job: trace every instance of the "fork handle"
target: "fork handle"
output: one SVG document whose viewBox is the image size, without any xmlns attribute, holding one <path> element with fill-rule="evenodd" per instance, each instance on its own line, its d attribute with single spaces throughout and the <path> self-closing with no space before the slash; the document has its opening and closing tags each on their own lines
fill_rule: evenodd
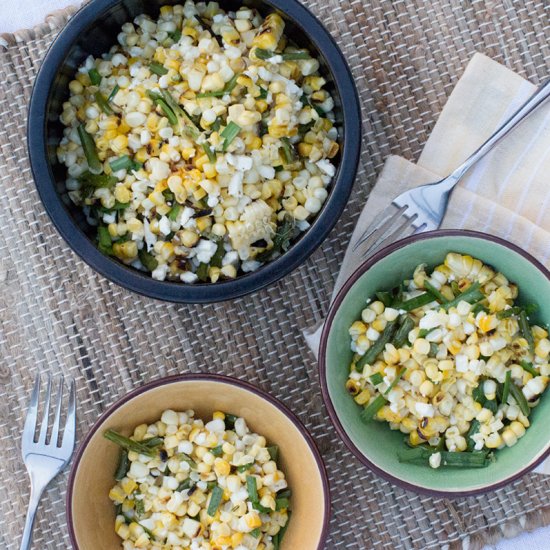
<svg viewBox="0 0 550 550">
<path fill-rule="evenodd" d="M 32 484 L 31 489 L 30 501 L 27 512 L 25 524 L 21 543 L 20 550 L 30 550 L 31 546 L 33 525 L 41 496 L 44 490 L 44 487 L 37 487 Z"/>
<path fill-rule="evenodd" d="M 469 157 L 456 169 L 450 175 L 445 181 L 449 181 L 449 186 L 448 190 L 450 191 L 468 170 L 477 162 L 493 149 L 496 144 L 513 129 L 525 118 L 541 105 L 550 95 L 550 78 L 539 87 L 535 93 L 508 119 Z"/>
</svg>

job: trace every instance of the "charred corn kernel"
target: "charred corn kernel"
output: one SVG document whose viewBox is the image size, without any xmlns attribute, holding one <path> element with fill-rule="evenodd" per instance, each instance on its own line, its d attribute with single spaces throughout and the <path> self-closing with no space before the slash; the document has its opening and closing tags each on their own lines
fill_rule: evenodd
<svg viewBox="0 0 550 550">
<path fill-rule="evenodd" d="M 255 47 L 270 50 L 275 50 L 281 38 L 284 27 L 284 21 L 277 13 L 270 13 L 265 19 L 259 29 L 257 34 L 252 41 L 252 45 Z"/>
<path fill-rule="evenodd" d="M 346 383 L 346 390 L 351 394 L 349 395 L 356 396 L 360 393 L 361 389 L 360 383 L 352 379 L 348 379 Z"/>
</svg>

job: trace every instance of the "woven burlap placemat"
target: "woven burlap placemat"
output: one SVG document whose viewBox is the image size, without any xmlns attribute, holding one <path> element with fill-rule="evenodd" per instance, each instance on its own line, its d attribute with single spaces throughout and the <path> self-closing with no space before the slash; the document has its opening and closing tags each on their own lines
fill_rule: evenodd
<svg viewBox="0 0 550 550">
<path fill-rule="evenodd" d="M 106 407 L 129 390 L 151 379 L 182 372 L 219 372 L 243 378 L 274 394 L 295 411 L 316 439 L 328 469 L 332 490 L 332 523 L 327 548 L 475 548 L 526 529 L 550 523 L 550 478 L 532 474 L 505 488 L 479 497 L 451 501 L 415 495 L 379 479 L 349 454 L 329 422 L 320 395 L 316 363 L 300 332 L 323 317 L 353 224 L 388 153 L 416 159 L 448 95 L 475 50 L 481 51 L 536 82 L 550 73 L 550 27 L 547 1 L 451 0 L 307 0 L 307 4 L 333 34 L 346 55 L 357 82 L 363 107 L 364 143 L 357 183 L 345 213 L 323 246 L 302 267 L 271 288 L 234 302 L 205 306 L 170 305 L 134 295 L 98 276 L 67 247 L 51 224 L 36 194 L 27 157 L 25 137 L 26 110 L 35 74 L 46 50 L 70 12 L 57 12 L 37 29 L 4 36 L 0 54 L 0 516 L 0 548 L 18 549 L 28 497 L 28 483 L 19 448 L 23 417 L 35 372 L 63 373 L 75 377 L 78 388 L 78 433 L 81 437 Z M 64 506 L 66 474 L 59 477 L 45 493 L 35 527 L 34 549 L 69 549 Z"/>
</svg>

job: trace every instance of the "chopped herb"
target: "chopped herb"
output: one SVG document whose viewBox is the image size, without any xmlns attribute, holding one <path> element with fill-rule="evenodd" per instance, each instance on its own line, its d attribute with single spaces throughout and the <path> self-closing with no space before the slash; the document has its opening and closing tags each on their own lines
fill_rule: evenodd
<svg viewBox="0 0 550 550">
<path fill-rule="evenodd" d="M 207 514 L 212 517 L 214 517 L 222 500 L 223 494 L 223 489 L 216 485 L 213 490 L 207 510 Z"/>
<path fill-rule="evenodd" d="M 216 154 L 211 148 L 208 143 L 206 143 L 206 142 L 202 144 L 202 147 L 210 162 L 210 163 L 215 164 L 216 162 Z"/>
<path fill-rule="evenodd" d="M 534 313 L 538 310 L 537 304 L 529 304 L 524 307 L 516 306 L 508 308 L 508 309 L 497 312 L 497 318 L 502 319 L 507 318 L 511 316 L 516 316 L 520 315 L 521 311 L 525 311 L 527 315 Z"/>
<path fill-rule="evenodd" d="M 271 512 L 271 509 L 265 507 L 260 504 L 257 489 L 256 477 L 249 475 L 246 478 L 246 482 L 248 494 L 253 508 L 262 513 L 267 513 Z"/>
<path fill-rule="evenodd" d="M 267 99 L 268 95 L 268 90 L 260 86 L 259 87 L 260 91 L 260 95 L 256 98 L 262 100 L 263 100 Z"/>
<path fill-rule="evenodd" d="M 109 232 L 106 226 L 100 225 L 97 232 L 98 238 L 98 248 L 103 254 L 110 255 L 112 254 L 112 240 Z"/>
<path fill-rule="evenodd" d="M 474 303 L 485 298 L 484 294 L 480 290 L 480 282 L 475 282 L 463 292 L 459 294 L 452 300 L 448 301 L 441 306 L 447 311 L 452 307 L 456 307 L 461 301 L 465 301 L 469 303 Z"/>
<path fill-rule="evenodd" d="M 157 448 L 144 444 L 144 442 L 137 442 L 121 435 L 109 428 L 104 434 L 105 438 L 115 443 L 127 451 L 131 451 L 151 457 L 155 457 L 157 454 Z"/>
<path fill-rule="evenodd" d="M 94 97 L 96 102 L 100 108 L 104 113 L 108 115 L 112 115 L 113 114 L 113 110 L 109 104 L 108 100 L 102 94 L 99 90 L 95 92 Z"/>
<path fill-rule="evenodd" d="M 224 138 L 223 146 L 222 147 L 223 151 L 227 150 L 229 146 L 236 137 L 242 128 L 234 122 L 232 120 L 224 129 L 220 134 L 220 137 Z"/>
<path fill-rule="evenodd" d="M 519 315 L 519 319 L 518 319 L 520 331 L 521 331 L 525 339 L 527 340 L 530 352 L 534 355 L 535 351 L 535 346 L 533 334 L 529 323 L 526 311 L 522 310 Z"/>
<path fill-rule="evenodd" d="M 147 251 L 145 247 L 138 251 L 138 257 L 143 266 L 147 271 L 152 272 L 158 267 L 158 262 L 154 256 Z"/>
<path fill-rule="evenodd" d="M 393 301 L 393 293 L 390 291 L 379 291 L 375 293 L 377 299 L 383 303 L 385 307 L 390 307 Z"/>
<path fill-rule="evenodd" d="M 426 279 L 424 282 L 424 288 L 440 303 L 445 303 L 448 301 L 445 297 L 434 285 L 430 283 L 430 281 Z"/>
<path fill-rule="evenodd" d="M 213 132 L 215 132 L 219 131 L 222 122 L 220 117 L 217 117 L 214 122 L 210 127 Z"/>
<path fill-rule="evenodd" d="M 143 515 L 145 511 L 143 499 L 134 499 L 135 507 L 135 513 L 139 516 Z"/>
<path fill-rule="evenodd" d="M 122 203 L 118 201 L 115 200 L 115 204 L 111 208 L 107 208 L 102 206 L 97 207 L 97 212 L 101 213 L 102 214 L 112 214 L 125 209 L 129 207 L 131 203 Z"/>
<path fill-rule="evenodd" d="M 367 364 L 372 364 L 380 352 L 384 349 L 385 345 L 391 341 L 397 329 L 397 318 L 396 320 L 388 322 L 381 335 L 371 346 L 363 356 L 359 360 L 356 364 L 359 371 Z"/>
<path fill-rule="evenodd" d="M 492 461 L 492 455 L 489 451 L 461 452 L 457 452 L 439 451 L 441 455 L 441 466 L 455 467 L 460 468 L 483 468 L 488 466 Z M 423 465 L 429 464 L 429 458 L 435 452 L 429 448 L 417 446 L 417 447 L 399 450 L 397 454 L 399 462 Z"/>
<path fill-rule="evenodd" d="M 222 90 L 212 91 L 208 92 L 200 93 L 195 96 L 198 98 L 221 97 L 227 94 L 229 94 L 233 91 L 236 86 L 239 75 L 235 74 L 226 84 Z"/>
<path fill-rule="evenodd" d="M 174 32 L 168 33 L 168 35 L 176 44 L 181 39 L 182 35 L 181 31 L 180 29 L 176 29 Z"/>
<path fill-rule="evenodd" d="M 190 489 L 194 484 L 194 482 L 189 478 L 187 478 L 187 479 L 180 483 L 176 490 L 176 491 L 180 492 L 184 490 Z"/>
<path fill-rule="evenodd" d="M 277 462 L 279 450 L 279 447 L 276 445 L 272 445 L 274 446 L 267 447 L 268 452 L 270 456 L 271 460 Z"/>
<path fill-rule="evenodd" d="M 102 78 L 96 68 L 91 68 L 88 72 L 89 77 L 92 85 L 97 86 L 101 83 Z"/>
<path fill-rule="evenodd" d="M 293 146 L 290 141 L 288 137 L 282 137 L 280 140 L 282 144 L 281 148 L 281 152 L 284 163 L 286 165 L 292 164 L 296 159 L 296 153 Z"/>
<path fill-rule="evenodd" d="M 196 469 L 197 469 L 197 465 L 195 461 L 185 453 L 179 452 L 181 453 L 176 453 L 175 457 L 181 461 L 187 462 L 191 468 Z"/>
<path fill-rule="evenodd" d="M 414 322 L 412 318 L 407 315 L 403 315 L 403 316 L 399 323 L 399 327 L 397 330 L 393 339 L 393 344 L 396 349 L 400 349 L 405 345 L 410 345 L 408 339 L 408 335 L 410 331 L 414 328 Z"/>
<path fill-rule="evenodd" d="M 121 449 L 119 462 L 115 474 L 115 480 L 119 481 L 123 479 L 126 475 L 129 469 L 130 463 L 129 465 L 128 453 L 125 449 Z"/>
<path fill-rule="evenodd" d="M 201 262 L 203 263 L 200 263 L 197 269 L 196 274 L 198 278 L 201 282 L 207 282 L 208 276 L 208 269 L 209 267 L 207 263 Z"/>
<path fill-rule="evenodd" d="M 520 365 L 525 371 L 529 373 L 534 377 L 539 376 L 539 372 L 534 368 L 532 363 L 526 361 L 522 361 L 521 360 Z"/>
<path fill-rule="evenodd" d="M 402 368 L 400 372 L 397 374 L 392 382 L 389 386 L 384 393 L 384 395 L 386 395 L 394 388 L 405 373 L 407 370 L 406 368 Z"/>
<path fill-rule="evenodd" d="M 250 530 L 250 535 L 254 537 L 255 538 L 259 538 L 259 537 L 261 534 L 261 532 L 259 528 L 256 528 L 251 531 Z"/>
<path fill-rule="evenodd" d="M 279 531 L 276 535 L 272 537 L 272 541 L 274 548 L 274 550 L 280 550 L 280 546 L 289 524 L 291 516 L 291 511 L 288 511 L 287 515 L 288 517 L 287 521 L 285 524 Z"/>
<path fill-rule="evenodd" d="M 223 455 L 223 445 L 218 445 L 218 446 L 213 448 L 210 452 L 215 456 L 218 457 Z"/>
<path fill-rule="evenodd" d="M 276 254 L 281 253 L 289 249 L 290 243 L 295 231 L 295 220 L 288 214 L 280 223 L 273 238 L 273 245 L 271 249 L 263 251 L 263 252 L 257 255 L 255 259 L 260 262 L 264 262 L 272 258 Z"/>
<path fill-rule="evenodd" d="M 235 422 L 238 418 L 237 416 L 226 412 L 225 417 L 225 424 L 228 430 L 234 430 Z"/>
<path fill-rule="evenodd" d="M 430 329 L 420 329 L 418 335 L 419 338 L 424 338 L 429 334 L 438 328 L 440 327 L 434 327 Z"/>
<path fill-rule="evenodd" d="M 428 353 L 428 357 L 432 358 L 436 357 L 437 354 L 439 350 L 439 348 L 438 344 L 434 342 L 430 342 L 430 349 Z"/>
<path fill-rule="evenodd" d="M 261 48 L 255 48 L 254 52 L 255 56 L 259 59 L 268 60 L 275 56 L 280 56 L 284 61 L 297 60 L 301 60 L 310 59 L 311 55 L 307 52 L 295 52 L 279 53 Z"/>
<path fill-rule="evenodd" d="M 114 176 L 110 176 L 103 174 L 94 174 L 89 171 L 85 171 L 77 178 L 81 185 L 80 188 L 81 195 L 85 198 L 90 197 L 96 189 L 103 188 L 110 188 L 114 187 L 118 180 Z"/>
<path fill-rule="evenodd" d="M 217 248 L 214 254 L 210 260 L 209 267 L 215 267 L 222 268 L 222 261 L 225 254 L 224 241 L 220 238 L 217 242 Z"/>
<path fill-rule="evenodd" d="M 175 204 L 171 209 L 168 215 L 169 220 L 174 221 L 175 221 L 181 209 L 182 208 L 180 204 Z"/>
<path fill-rule="evenodd" d="M 108 102 L 111 102 L 114 98 L 120 89 L 120 88 L 118 84 L 116 84 L 113 89 L 109 95 L 107 99 Z"/>
<path fill-rule="evenodd" d="M 505 377 L 505 380 L 503 388 L 502 396 L 501 400 L 502 404 L 506 404 L 507 403 L 510 391 L 511 377 L 511 370 L 507 370 Z"/>
<path fill-rule="evenodd" d="M 516 402 L 522 413 L 526 416 L 529 416 L 530 410 L 527 400 L 524 395 L 521 389 L 512 382 L 510 385 L 510 393 Z"/>
<path fill-rule="evenodd" d="M 474 419 L 471 423 L 468 431 L 466 436 L 467 446 L 467 451 L 473 451 L 475 447 L 476 442 L 474 441 L 473 436 L 479 432 L 480 427 L 480 423 L 478 420 Z"/>
<path fill-rule="evenodd" d="M 150 71 L 159 76 L 167 75 L 166 74 L 168 73 L 168 69 L 167 69 L 161 64 L 154 62 L 153 62 L 149 64 Z"/>
<path fill-rule="evenodd" d="M 394 304 L 394 309 L 402 310 L 407 311 L 411 311 L 418 308 L 428 304 L 434 301 L 433 296 L 427 292 L 426 292 L 408 300 Z"/>
<path fill-rule="evenodd" d="M 236 467 L 237 472 L 242 473 L 243 473 L 251 469 L 254 464 L 254 462 L 250 462 Z"/>
<path fill-rule="evenodd" d="M 137 162 L 133 160 L 127 155 L 122 156 L 108 162 L 113 172 L 116 172 L 120 170 L 126 170 L 130 169 L 133 170 L 137 170 L 142 167 L 142 164 Z"/>
<path fill-rule="evenodd" d="M 290 503 L 288 499 L 283 497 L 284 498 L 277 498 L 276 501 L 276 510 L 279 511 L 283 509 L 287 509 L 289 507 Z"/>
<path fill-rule="evenodd" d="M 84 125 L 80 124 L 77 128 L 77 130 L 84 152 L 87 162 L 91 170 L 97 173 L 101 172 L 102 168 L 101 162 L 98 156 L 96 146 L 94 140 L 90 134 L 86 131 Z"/>
<path fill-rule="evenodd" d="M 388 402 L 382 395 L 379 395 L 364 408 L 360 415 L 361 419 L 365 422 L 371 421 L 379 410 Z"/>
<path fill-rule="evenodd" d="M 377 385 L 383 382 L 383 376 L 381 375 L 382 374 L 378 372 L 373 374 L 369 377 L 371 382 L 373 385 Z"/>
</svg>

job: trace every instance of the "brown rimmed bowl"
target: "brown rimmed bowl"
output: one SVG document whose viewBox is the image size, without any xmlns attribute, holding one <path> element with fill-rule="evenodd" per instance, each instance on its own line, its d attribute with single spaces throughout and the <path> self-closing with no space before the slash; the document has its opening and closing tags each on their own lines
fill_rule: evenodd
<svg viewBox="0 0 550 550">
<path fill-rule="evenodd" d="M 468 496 L 494 490 L 517 479 L 534 468 L 550 454 L 550 435 L 546 419 L 550 417 L 550 396 L 547 391 L 529 416 L 531 425 L 515 446 L 495 451 L 496 461 L 485 468 L 477 469 L 444 468 L 434 469 L 427 466 L 399 463 L 396 452 L 404 447 L 404 435 L 398 431 L 391 431 L 386 423 L 377 422 L 363 423 L 360 418 L 361 407 L 354 402 L 345 389 L 352 355 L 348 330 L 353 321 L 359 319 L 367 299 L 375 295 L 376 291 L 389 290 L 411 276 L 417 264 L 426 263 L 430 269 L 443 262 L 447 253 L 452 251 L 471 255 L 494 267 L 519 287 L 519 304 L 537 303 L 539 307 L 530 322 L 548 326 L 550 319 L 550 272 L 527 252 L 505 240 L 484 233 L 462 230 L 441 230 L 411 236 L 380 250 L 360 266 L 344 285 L 331 306 L 322 334 L 319 356 L 320 379 L 323 397 L 331 419 L 344 442 L 360 461 L 376 473 L 400 486 L 418 492 L 447 497 Z"/>
<path fill-rule="evenodd" d="M 244 417 L 251 429 L 266 437 L 269 443 L 279 445 L 279 463 L 286 476 L 292 492 L 292 516 L 280 550 L 323 550 L 327 535 L 330 515 L 330 491 L 324 464 L 312 438 L 297 417 L 276 399 L 249 383 L 226 376 L 210 374 L 189 374 L 168 377 L 152 382 L 129 393 L 109 408 L 95 424 L 80 445 L 70 472 L 66 504 L 70 539 L 74 550 L 121 550 L 121 540 L 114 531 L 115 513 L 114 506 L 108 497 L 109 490 L 115 484 L 114 475 L 119 457 L 119 448 L 104 438 L 102 433 L 111 428 L 129 436 L 138 424 L 155 422 L 167 408 L 178 411 L 193 409 L 198 417 L 206 418 L 216 410 L 226 411 Z"/>
</svg>

